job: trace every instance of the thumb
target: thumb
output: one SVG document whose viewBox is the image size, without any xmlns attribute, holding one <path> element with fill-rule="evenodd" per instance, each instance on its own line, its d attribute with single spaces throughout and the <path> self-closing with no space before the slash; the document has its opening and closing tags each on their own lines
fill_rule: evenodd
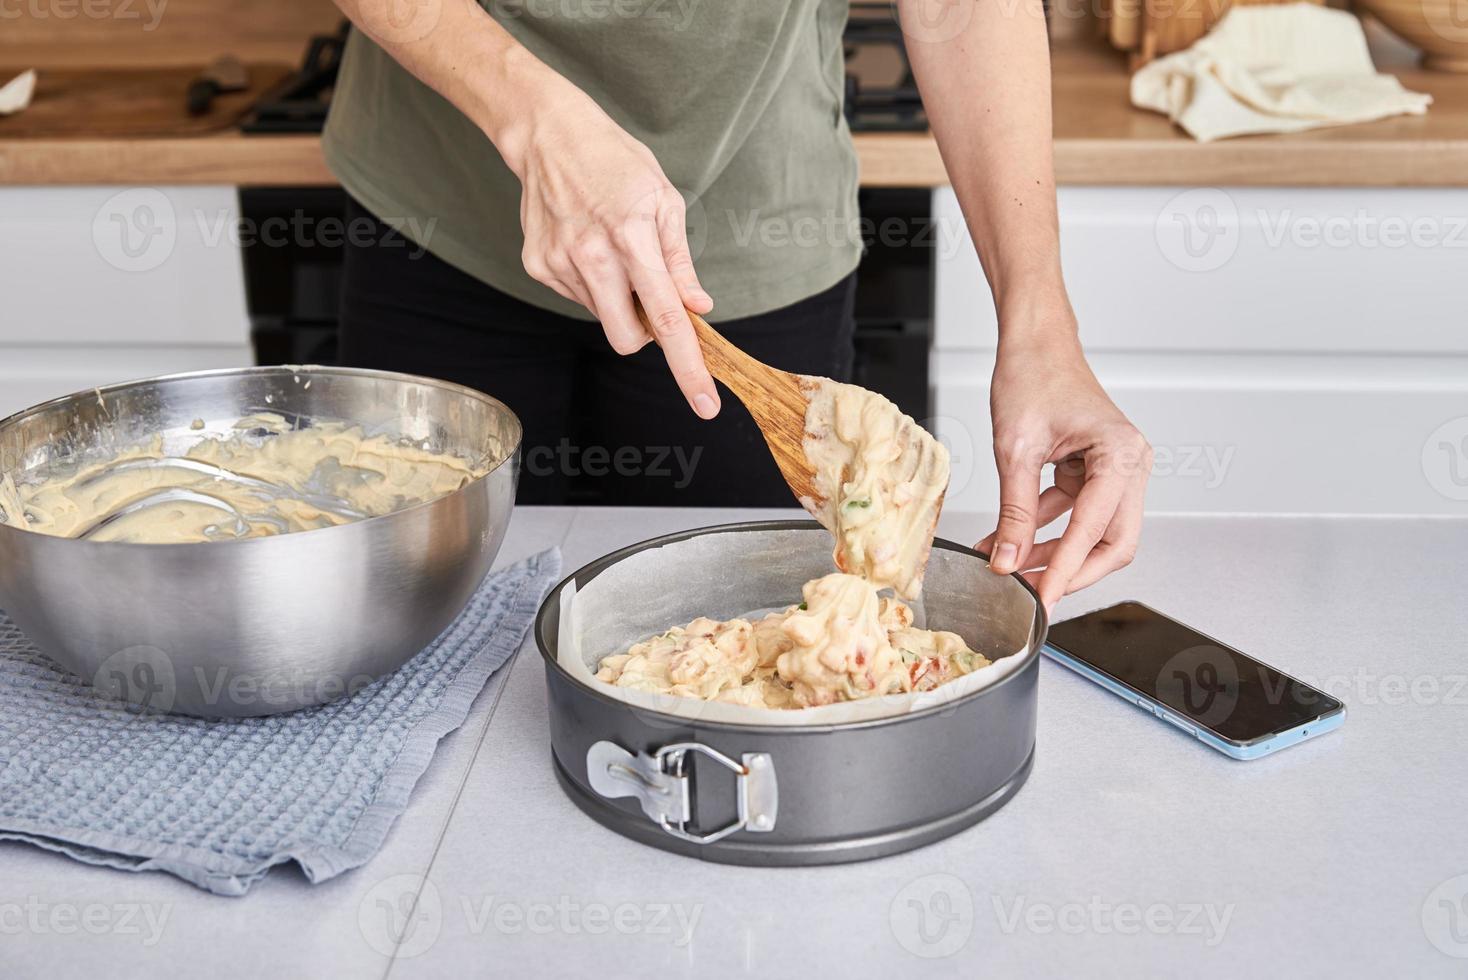
<svg viewBox="0 0 1468 980">
<path fill-rule="evenodd" d="M 996 454 L 1000 487 L 999 514 L 991 557 L 991 569 L 997 573 L 1008 574 L 1020 568 L 1034 542 L 1039 499 L 1042 461 L 1038 454 L 1024 451 L 1022 444 L 1014 451 Z"/>
</svg>

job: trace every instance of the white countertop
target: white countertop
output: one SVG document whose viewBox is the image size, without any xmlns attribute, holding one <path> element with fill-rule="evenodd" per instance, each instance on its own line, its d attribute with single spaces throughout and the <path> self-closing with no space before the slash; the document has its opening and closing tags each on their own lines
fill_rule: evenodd
<svg viewBox="0 0 1468 980">
<path fill-rule="evenodd" d="M 632 843 L 591 822 L 561 794 L 550 769 L 542 665 L 532 641 L 479 699 L 464 727 L 446 739 L 381 853 L 365 867 L 314 887 L 292 866 L 275 870 L 244 899 L 216 898 L 161 873 L 136 874 L 93 868 L 20 844 L 0 844 L 0 971 L 9 976 L 83 977 L 206 973 L 213 980 L 249 976 L 800 976 L 1034 975 L 1247 977 L 1462 976 L 1468 961 L 1468 638 L 1468 522 L 1453 520 L 1159 517 L 1151 519 L 1136 563 L 1060 607 L 1059 618 L 1134 596 L 1342 697 L 1349 711 L 1342 730 L 1257 762 L 1233 762 L 1048 661 L 1042 664 L 1037 759 L 1027 786 L 994 817 L 940 844 L 877 862 L 815 869 L 749 869 L 705 864 Z M 615 548 L 665 531 L 772 515 L 768 512 L 521 508 L 512 522 L 501 564 L 559 542 L 568 571 Z M 983 516 L 945 514 L 942 535 L 967 542 L 989 529 Z M 395 960 L 389 926 L 420 895 Z"/>
</svg>

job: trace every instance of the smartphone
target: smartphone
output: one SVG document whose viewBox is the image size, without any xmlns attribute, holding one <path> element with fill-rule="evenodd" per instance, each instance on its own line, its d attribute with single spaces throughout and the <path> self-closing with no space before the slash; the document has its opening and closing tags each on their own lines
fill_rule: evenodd
<svg viewBox="0 0 1468 980">
<path fill-rule="evenodd" d="M 1050 626 L 1044 653 L 1117 695 L 1235 759 L 1256 759 L 1341 726 L 1346 709 L 1339 700 L 1136 601 L 1127 601 Z"/>
</svg>

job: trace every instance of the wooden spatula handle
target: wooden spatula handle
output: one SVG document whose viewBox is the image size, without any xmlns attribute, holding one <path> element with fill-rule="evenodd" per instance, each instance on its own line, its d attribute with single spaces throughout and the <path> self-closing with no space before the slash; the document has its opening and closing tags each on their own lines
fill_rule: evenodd
<svg viewBox="0 0 1468 980">
<path fill-rule="evenodd" d="M 748 410 L 762 433 L 780 471 L 798 499 L 816 501 L 821 498 L 812 467 L 805 455 L 803 443 L 808 396 L 803 387 L 810 379 L 773 368 L 742 351 L 712 327 L 698 314 L 688 311 L 707 366 L 711 374 L 729 388 Z M 642 305 L 634 298 L 634 305 L 641 321 L 651 334 L 656 335 Z"/>
<path fill-rule="evenodd" d="M 741 401 L 748 401 L 748 397 L 759 397 L 761 383 L 768 385 L 773 370 L 744 352 L 724 337 L 697 313 L 687 309 L 686 312 L 698 338 L 705 362 L 711 374 L 730 388 Z M 636 311 L 644 327 L 655 337 L 656 333 L 640 300 L 633 299 Z"/>
</svg>

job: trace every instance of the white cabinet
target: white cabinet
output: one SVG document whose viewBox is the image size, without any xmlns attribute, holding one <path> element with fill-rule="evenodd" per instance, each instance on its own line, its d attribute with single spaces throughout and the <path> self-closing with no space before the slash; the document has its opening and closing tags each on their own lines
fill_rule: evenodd
<svg viewBox="0 0 1468 980">
<path fill-rule="evenodd" d="M 78 187 L 0 187 L 0 415 L 76 390 L 144 376 L 247 364 L 252 362 L 241 260 L 235 226 L 238 199 L 233 187 L 160 188 Z"/>
<path fill-rule="evenodd" d="M 1064 269 L 1089 356 L 1102 383 L 1159 450 L 1148 506 L 1154 510 L 1238 513 L 1371 513 L 1468 514 L 1468 189 L 1158 188 L 1062 188 L 1060 206 Z M 992 301 L 950 189 L 935 192 L 935 219 L 959 247 L 941 247 L 937 264 L 936 339 L 933 363 L 937 425 L 960 457 L 948 500 L 962 509 L 992 510 L 998 505 L 989 431 L 988 390 L 996 330 Z"/>
</svg>

